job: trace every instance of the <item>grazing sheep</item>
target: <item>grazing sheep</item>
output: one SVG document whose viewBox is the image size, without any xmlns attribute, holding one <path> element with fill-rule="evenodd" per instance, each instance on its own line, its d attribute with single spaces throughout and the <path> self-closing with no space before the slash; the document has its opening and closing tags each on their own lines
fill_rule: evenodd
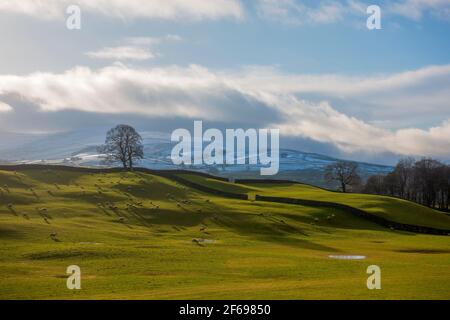
<svg viewBox="0 0 450 320">
<path fill-rule="evenodd" d="M 201 233 L 202 232 L 206 230 L 206 227 L 201 227 L 203 228 L 200 228 Z"/>
</svg>

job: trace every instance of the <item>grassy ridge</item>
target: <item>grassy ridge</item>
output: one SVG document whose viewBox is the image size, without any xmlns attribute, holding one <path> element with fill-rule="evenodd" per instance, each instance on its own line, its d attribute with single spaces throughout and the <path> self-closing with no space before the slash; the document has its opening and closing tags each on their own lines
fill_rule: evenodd
<svg viewBox="0 0 450 320">
<path fill-rule="evenodd" d="M 412 202 L 400 199 L 384 196 L 360 194 L 345 194 L 326 190 L 308 185 L 296 183 L 262 183 L 234 184 L 213 179 L 193 174 L 178 174 L 182 177 L 200 184 L 204 184 L 212 188 L 240 194 L 244 193 L 251 196 L 256 194 L 266 196 L 281 197 L 310 200 L 331 202 L 350 206 L 394 222 L 428 227 L 441 229 L 450 230 L 450 217 L 444 213 L 422 206 Z"/>
<path fill-rule="evenodd" d="M 450 245 L 447 237 L 420 235 L 391 231 L 342 211 L 305 206 L 295 206 L 228 199 L 200 192 L 167 178 L 145 173 L 90 173 L 59 169 L 34 169 L 23 171 L 0 171 L 0 298 L 67 299 L 157 299 L 252 299 L 385 299 L 389 298 L 406 299 L 428 298 L 449 299 L 449 277 Z M 82 291 L 71 291 L 66 288 L 66 267 L 72 264 L 80 265 L 82 272 Z M 365 286 L 367 265 L 376 264 L 382 268 L 382 290 L 370 291 Z M 329 254 L 360 254 L 368 256 L 365 261 L 345 261 L 328 259 Z M 238 186 L 224 183 L 224 188 L 239 188 L 239 192 L 261 192 L 261 186 Z"/>
</svg>

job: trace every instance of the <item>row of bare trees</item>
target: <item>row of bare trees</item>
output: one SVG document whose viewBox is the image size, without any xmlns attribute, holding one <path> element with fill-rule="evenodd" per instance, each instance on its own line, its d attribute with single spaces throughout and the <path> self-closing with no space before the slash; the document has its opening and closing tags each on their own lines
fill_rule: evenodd
<svg viewBox="0 0 450 320">
<path fill-rule="evenodd" d="M 438 208 L 444 210 L 450 210 L 450 166 L 430 158 L 424 158 L 417 161 L 412 158 L 407 158 L 399 161 L 393 172 L 386 175 L 376 175 L 372 176 L 368 179 L 364 188 L 364 192 L 369 193 L 394 196 L 409 200 L 434 208 Z"/>
</svg>

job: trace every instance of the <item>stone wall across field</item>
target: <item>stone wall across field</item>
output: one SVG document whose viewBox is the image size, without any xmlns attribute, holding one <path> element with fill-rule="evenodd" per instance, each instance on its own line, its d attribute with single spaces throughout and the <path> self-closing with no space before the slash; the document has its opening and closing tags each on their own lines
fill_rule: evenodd
<svg viewBox="0 0 450 320">
<path fill-rule="evenodd" d="M 304 199 L 300 199 L 277 197 L 273 197 L 256 195 L 255 200 L 260 201 L 274 202 L 298 205 L 311 206 L 344 210 L 354 215 L 365 219 L 385 227 L 410 232 L 427 234 L 440 235 L 450 235 L 450 230 L 439 229 L 435 228 L 420 226 L 405 224 L 394 222 L 347 205 L 337 203 Z"/>
<path fill-rule="evenodd" d="M 260 201 L 274 202 L 298 205 L 321 207 L 339 209 L 344 210 L 354 215 L 368 220 L 385 227 L 397 230 L 419 233 L 438 235 L 450 235 L 450 230 L 439 229 L 435 228 L 398 223 L 386 219 L 347 205 L 331 202 L 303 199 L 264 196 L 256 195 L 255 200 Z M 240 194 L 228 192 L 211 188 L 189 180 L 179 176 L 179 174 L 190 174 L 226 182 L 229 179 L 209 175 L 209 174 L 184 170 L 155 170 L 144 168 L 134 168 L 133 172 L 140 172 L 164 177 L 203 192 L 223 197 L 242 200 L 248 200 L 248 194 Z M 0 165 L 0 170 L 16 171 L 35 170 L 62 170 L 70 172 L 97 173 L 111 173 L 128 172 L 121 168 L 101 168 L 79 167 L 64 166 L 58 165 L 26 164 L 28 165 Z M 261 180 L 237 180 L 242 183 L 249 183 L 256 182 L 261 183 Z M 286 183 L 286 181 L 278 180 L 268 180 L 263 183 Z"/>
</svg>

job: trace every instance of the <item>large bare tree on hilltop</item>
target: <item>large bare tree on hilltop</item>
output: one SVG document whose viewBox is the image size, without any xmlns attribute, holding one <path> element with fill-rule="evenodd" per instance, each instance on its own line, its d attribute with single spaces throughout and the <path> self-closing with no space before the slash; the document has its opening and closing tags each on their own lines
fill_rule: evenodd
<svg viewBox="0 0 450 320">
<path fill-rule="evenodd" d="M 119 162 L 127 170 L 132 170 L 135 162 L 141 159 L 143 159 L 144 155 L 143 151 L 142 138 L 134 128 L 128 125 L 119 125 L 114 128 L 110 129 L 107 133 L 105 144 L 98 148 L 100 152 L 106 155 L 105 162 L 110 163 Z"/>
</svg>

